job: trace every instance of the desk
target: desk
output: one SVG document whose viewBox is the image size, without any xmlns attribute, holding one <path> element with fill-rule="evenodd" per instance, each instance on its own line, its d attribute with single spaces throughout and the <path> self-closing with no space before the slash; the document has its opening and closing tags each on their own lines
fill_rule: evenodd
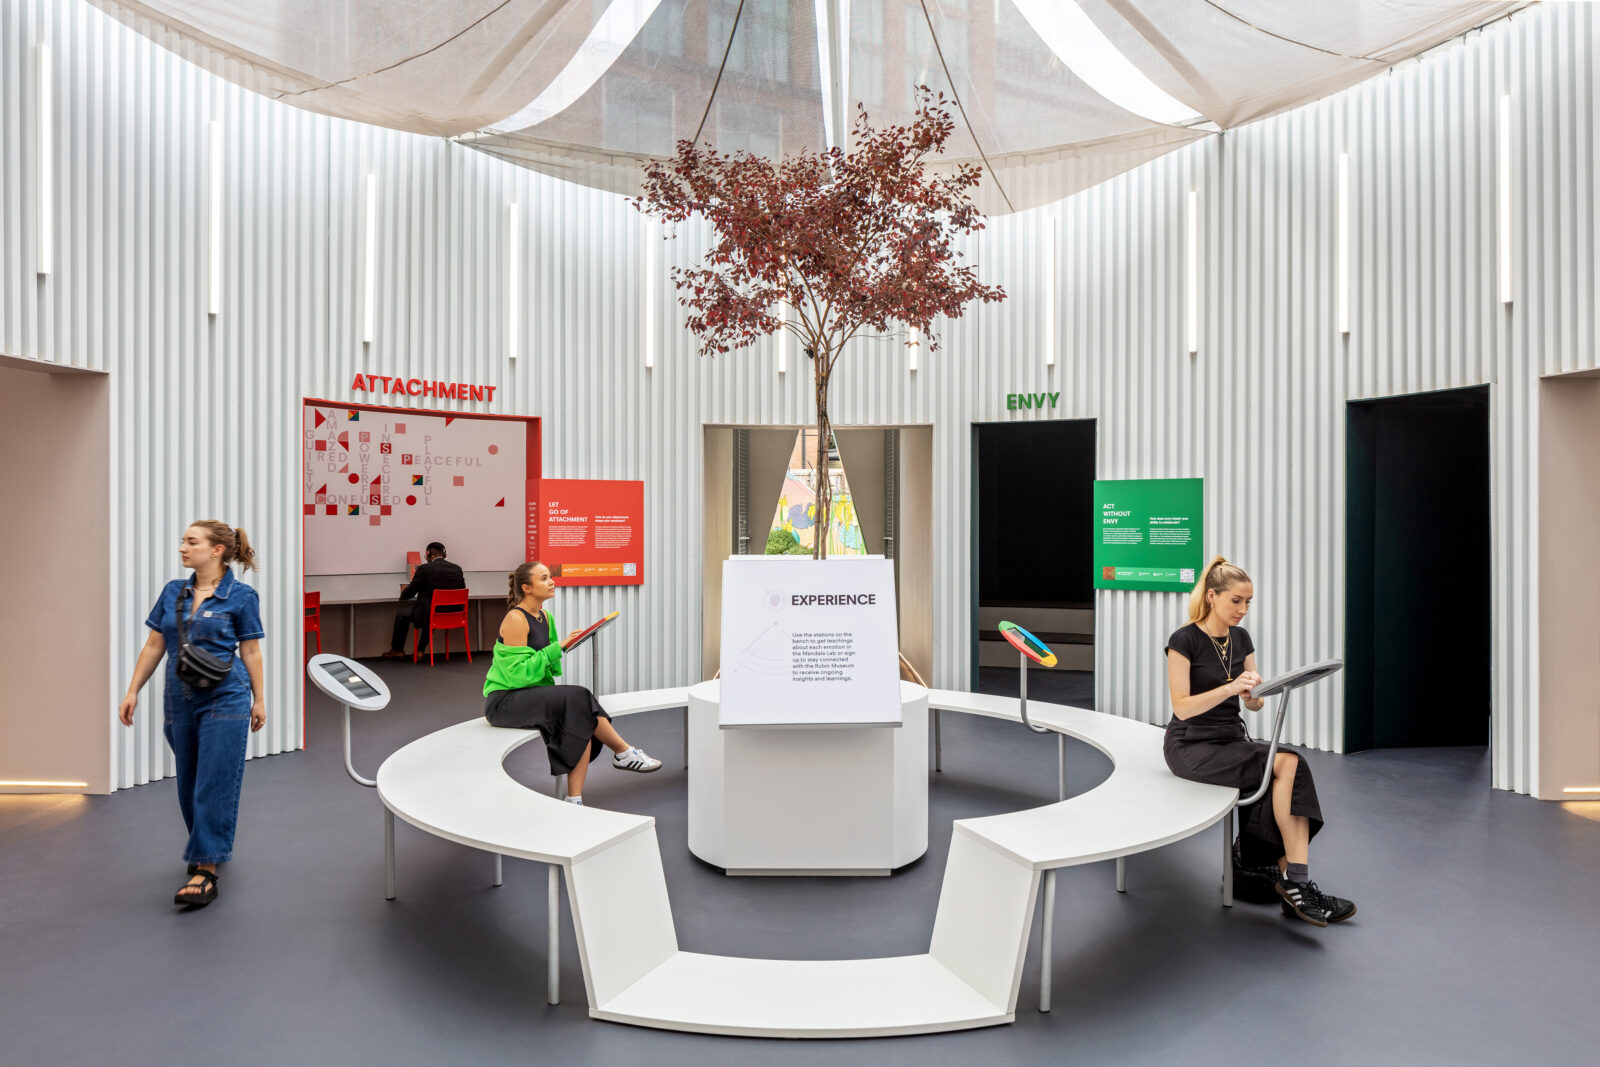
<svg viewBox="0 0 1600 1067">
<path fill-rule="evenodd" d="M 408 583 L 405 572 L 334 575 L 304 575 L 305 592 L 320 592 L 323 607 L 348 606 L 348 640 L 343 649 L 330 649 L 357 659 L 379 655 L 389 647 L 394 620 L 394 610 L 400 605 L 399 594 Z M 485 600 L 493 602 L 492 606 L 504 606 L 507 580 L 505 572 L 465 572 L 470 604 L 467 640 L 471 641 L 473 628 L 477 633 L 477 644 L 472 645 L 473 651 L 490 648 L 493 638 L 486 641 L 482 615 Z M 358 629 L 358 608 L 370 608 L 359 612 L 363 625 Z"/>
</svg>

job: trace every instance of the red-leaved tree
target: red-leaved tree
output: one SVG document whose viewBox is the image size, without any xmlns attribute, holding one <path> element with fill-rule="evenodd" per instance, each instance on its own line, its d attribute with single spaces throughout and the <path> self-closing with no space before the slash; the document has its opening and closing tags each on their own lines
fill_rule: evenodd
<svg viewBox="0 0 1600 1067">
<path fill-rule="evenodd" d="M 941 151 L 955 126 L 942 96 L 922 87 L 912 124 L 874 129 L 859 108 L 850 149 L 796 154 L 776 163 L 744 152 L 725 154 L 681 140 L 675 158 L 648 163 L 636 208 L 668 225 L 699 217 L 709 221 L 716 239 L 701 265 L 671 271 L 703 356 L 730 352 L 784 328 L 793 334 L 812 363 L 818 430 L 815 557 L 824 559 L 831 516 L 831 488 L 825 458 L 830 438 L 828 391 L 832 373 L 847 344 L 859 334 L 882 335 L 900 328 L 917 328 L 930 352 L 939 346 L 929 327 L 935 317 L 958 318 L 970 300 L 1001 301 L 1006 295 L 1001 287 L 984 285 L 950 248 L 953 236 L 983 229 L 983 217 L 969 198 L 981 177 L 980 167 L 963 163 L 941 177 L 928 172 L 927 163 Z"/>
</svg>

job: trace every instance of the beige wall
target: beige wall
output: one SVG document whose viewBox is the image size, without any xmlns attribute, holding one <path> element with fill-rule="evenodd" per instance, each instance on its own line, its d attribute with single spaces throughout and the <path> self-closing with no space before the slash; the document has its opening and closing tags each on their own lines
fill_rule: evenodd
<svg viewBox="0 0 1600 1067">
<path fill-rule="evenodd" d="M 934 684 L 933 551 L 934 507 L 933 432 L 931 427 L 902 428 L 898 445 L 899 459 L 897 539 L 901 652 L 929 684 Z M 968 644 L 958 648 L 958 654 L 965 655 Z M 956 599 L 947 594 L 946 604 Z"/>
<path fill-rule="evenodd" d="M 88 784 L 60 789 L 0 786 L 0 792 L 81 791 L 105 793 L 110 791 L 109 604 L 104 572 L 109 555 L 109 389 L 105 375 L 81 373 L 43 373 L 16 359 L 0 361 L 0 542 L 0 554 L 11 563 L 6 570 L 6 610 L 0 613 L 0 649 L 4 650 L 5 699 L 0 708 L 0 781 L 68 781 Z"/>
<path fill-rule="evenodd" d="M 764 554 L 771 519 L 775 515 L 784 487 L 784 480 L 791 458 L 797 450 L 798 432 L 792 428 L 754 428 L 749 431 L 749 462 L 750 554 Z"/>
<path fill-rule="evenodd" d="M 732 428 L 706 427 L 703 434 L 702 515 L 702 680 L 714 677 L 720 663 L 720 617 L 722 564 L 733 553 L 734 531 L 733 466 L 734 446 Z"/>
<path fill-rule="evenodd" d="M 1540 382 L 1539 499 L 1539 667 L 1540 695 L 1538 796 L 1544 799 L 1600 799 L 1600 794 L 1564 794 L 1566 788 L 1600 787 L 1600 378 L 1592 374 L 1545 378 Z"/>
<path fill-rule="evenodd" d="M 867 553 L 873 555 L 883 555 L 885 526 L 884 429 L 836 430 L 834 436 L 845 472 Z"/>
</svg>

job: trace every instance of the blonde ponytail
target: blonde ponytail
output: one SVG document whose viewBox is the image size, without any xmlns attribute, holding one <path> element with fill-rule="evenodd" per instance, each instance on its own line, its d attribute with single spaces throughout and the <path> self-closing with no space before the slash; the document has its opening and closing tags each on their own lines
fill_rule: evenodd
<svg viewBox="0 0 1600 1067">
<path fill-rule="evenodd" d="M 1222 555 L 1217 555 L 1207 565 L 1191 594 L 1188 607 L 1189 623 L 1199 623 L 1210 613 L 1210 605 L 1206 596 L 1208 590 L 1222 591 L 1235 584 L 1250 582 L 1250 577 L 1243 569 L 1229 562 Z"/>
</svg>

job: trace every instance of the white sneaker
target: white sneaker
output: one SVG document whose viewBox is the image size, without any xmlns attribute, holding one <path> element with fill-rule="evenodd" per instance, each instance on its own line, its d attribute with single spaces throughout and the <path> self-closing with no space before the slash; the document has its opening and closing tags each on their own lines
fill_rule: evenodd
<svg viewBox="0 0 1600 1067">
<path fill-rule="evenodd" d="M 580 806 L 584 806 L 584 802 L 582 796 L 569 796 L 563 799 L 568 803 Z"/>
<path fill-rule="evenodd" d="M 643 773 L 649 773 L 657 770 L 662 766 L 662 762 L 649 756 L 642 750 L 635 746 L 613 757 L 613 766 L 619 769 Z"/>
</svg>

